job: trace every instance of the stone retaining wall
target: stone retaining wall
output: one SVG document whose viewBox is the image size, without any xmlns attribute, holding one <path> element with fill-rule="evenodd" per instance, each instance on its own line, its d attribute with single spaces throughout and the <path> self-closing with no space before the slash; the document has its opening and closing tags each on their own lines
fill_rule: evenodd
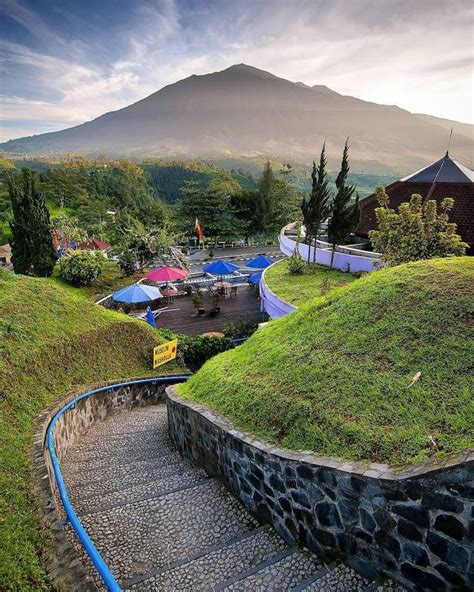
<svg viewBox="0 0 474 592">
<path fill-rule="evenodd" d="M 446 590 L 466 591 L 474 589 L 474 449 L 461 452 L 439 461 L 429 460 L 397 473 L 386 465 L 351 462 L 281 449 L 265 444 L 238 430 L 225 418 L 206 407 L 178 397 L 174 386 L 166 389 L 170 435 L 181 454 L 204 468 L 211 476 L 223 479 L 238 498 L 262 520 L 271 523 L 289 543 L 301 542 L 329 562 L 338 557 L 370 579 L 383 572 L 412 590 Z"/>
<path fill-rule="evenodd" d="M 36 429 L 32 456 L 35 478 L 35 493 L 42 501 L 45 518 L 44 523 L 48 526 L 55 549 L 54 555 L 49 560 L 48 570 L 59 589 L 89 591 L 97 591 L 96 587 L 84 569 L 61 521 L 64 517 L 64 511 L 58 496 L 56 484 L 46 442 L 46 435 L 49 424 L 58 411 L 79 396 L 93 389 L 108 385 L 113 386 L 114 381 L 73 390 L 53 404 L 39 416 Z M 55 447 L 58 459 L 62 459 L 67 450 L 76 439 L 82 435 L 97 421 L 102 421 L 111 413 L 162 401 L 166 384 L 148 384 L 144 383 L 122 387 L 109 391 L 105 391 L 79 401 L 73 408 L 65 412 L 57 422 L 54 433 Z"/>
</svg>

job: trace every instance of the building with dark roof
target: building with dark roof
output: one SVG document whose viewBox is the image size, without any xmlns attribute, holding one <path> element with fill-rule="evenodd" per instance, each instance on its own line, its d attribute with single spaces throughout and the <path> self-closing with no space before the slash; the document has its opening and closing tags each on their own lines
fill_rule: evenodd
<svg viewBox="0 0 474 592">
<path fill-rule="evenodd" d="M 425 202 L 431 199 L 437 201 L 439 206 L 445 197 L 450 197 L 454 199 L 454 206 L 449 215 L 450 221 L 457 224 L 457 231 L 470 248 L 471 253 L 474 248 L 474 172 L 449 156 L 448 151 L 443 158 L 428 166 L 397 181 L 385 188 L 390 200 L 389 205 L 391 209 L 397 210 L 401 203 L 408 202 L 413 194 L 420 194 Z M 369 231 L 377 228 L 375 209 L 379 206 L 375 194 L 373 194 L 360 201 L 361 215 L 361 221 L 356 232 L 359 236 L 367 237 Z"/>
<path fill-rule="evenodd" d="M 93 237 L 85 242 L 84 242 L 79 245 L 79 249 L 84 250 L 97 250 L 105 252 L 111 248 L 109 244 L 102 241 L 94 237 Z"/>
</svg>

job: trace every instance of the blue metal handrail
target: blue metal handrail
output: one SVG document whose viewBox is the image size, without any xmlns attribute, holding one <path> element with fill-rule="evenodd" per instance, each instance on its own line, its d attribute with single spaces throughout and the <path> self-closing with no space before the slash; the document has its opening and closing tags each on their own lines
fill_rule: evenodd
<svg viewBox="0 0 474 592">
<path fill-rule="evenodd" d="M 107 565 L 93 543 L 77 516 L 68 497 L 67 490 L 63 479 L 55 449 L 53 434 L 55 425 L 60 417 L 68 410 L 74 408 L 79 401 L 101 392 L 110 392 L 122 387 L 132 386 L 138 384 L 146 384 L 163 383 L 174 384 L 184 382 L 189 378 L 189 375 L 174 375 L 136 380 L 114 384 L 94 389 L 83 394 L 77 397 L 66 405 L 56 413 L 49 425 L 47 430 L 46 439 L 49 453 L 61 500 L 66 516 L 104 583 L 110 592 L 121 592 L 121 588 L 115 579 Z"/>
</svg>

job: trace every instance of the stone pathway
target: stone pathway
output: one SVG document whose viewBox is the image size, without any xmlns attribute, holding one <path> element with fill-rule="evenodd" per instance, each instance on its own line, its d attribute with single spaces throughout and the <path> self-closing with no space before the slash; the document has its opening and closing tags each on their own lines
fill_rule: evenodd
<svg viewBox="0 0 474 592">
<path fill-rule="evenodd" d="M 289 546 L 268 526 L 261 526 L 217 480 L 209 479 L 204 471 L 190 465 L 173 450 L 168 439 L 166 405 L 158 405 L 121 412 L 93 426 L 89 432 L 71 448 L 62 463 L 62 469 L 71 502 L 94 543 L 122 588 L 128 590 L 171 592 L 178 591 L 286 591 L 353 592 L 362 590 L 397 592 L 403 590 L 391 582 L 379 587 L 370 584 L 346 565 L 325 566 L 315 555 L 304 549 Z M 90 565 L 91 580 L 101 587 L 97 574 Z M 87 566 L 88 561 L 74 537 L 74 543 Z"/>
</svg>

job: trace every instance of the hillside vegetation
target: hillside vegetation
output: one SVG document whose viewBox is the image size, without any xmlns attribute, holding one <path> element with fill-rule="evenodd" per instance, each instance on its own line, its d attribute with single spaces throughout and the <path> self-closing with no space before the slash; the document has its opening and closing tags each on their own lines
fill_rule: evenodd
<svg viewBox="0 0 474 592">
<path fill-rule="evenodd" d="M 43 560 L 48 551 L 47 536 L 40 526 L 40 510 L 36 499 L 31 493 L 31 468 L 29 460 L 34 422 L 39 412 L 74 386 L 103 380 L 150 374 L 152 347 L 162 340 L 147 324 L 104 309 L 91 303 L 75 288 L 63 289 L 56 281 L 16 276 L 0 271 L 0 428 L 1 452 L 0 489 L 2 493 L 0 513 L 3 517 L 0 539 L 0 590 L 50 590 L 50 584 L 44 569 Z M 164 366 L 161 373 L 175 373 L 181 369 L 173 363 Z"/>
<path fill-rule="evenodd" d="M 474 380 L 469 364 L 474 358 L 472 315 L 473 311 L 474 259 L 466 257 L 425 261 L 390 268 L 370 274 L 329 296 L 314 299 L 295 312 L 260 329 L 243 346 L 213 358 L 179 390 L 182 395 L 205 404 L 224 414 L 240 427 L 268 441 L 293 449 L 311 450 L 348 459 L 384 462 L 397 466 L 427 458 L 431 451 L 429 436 L 435 440 L 442 454 L 474 445 Z M 413 382 L 419 372 L 422 376 Z"/>
</svg>

